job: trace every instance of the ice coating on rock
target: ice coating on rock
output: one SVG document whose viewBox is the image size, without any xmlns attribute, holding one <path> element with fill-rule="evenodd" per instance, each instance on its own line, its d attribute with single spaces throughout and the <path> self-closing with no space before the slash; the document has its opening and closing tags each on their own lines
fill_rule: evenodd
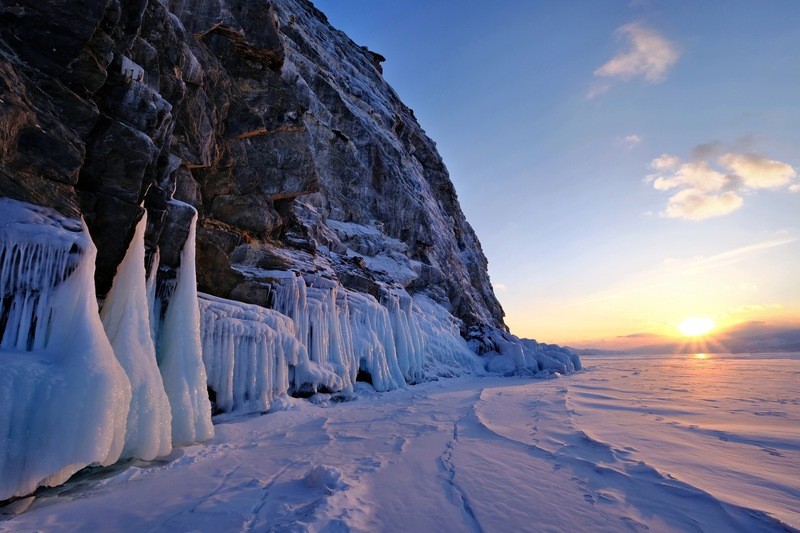
<svg viewBox="0 0 800 533">
<path fill-rule="evenodd" d="M 546 372 L 564 374 L 583 369 L 579 357 L 568 349 L 552 344 L 539 343 L 531 339 L 521 339 L 510 333 L 497 330 L 490 330 L 479 340 L 483 345 L 492 347 L 486 357 L 486 366 L 488 371 L 506 375 L 511 373 L 524 374 Z"/>
<path fill-rule="evenodd" d="M 146 213 L 137 225 L 127 253 L 117 271 L 112 287 L 105 300 L 100 317 L 117 359 L 125 371 L 131 383 L 132 397 L 127 419 L 123 457 L 132 457 L 148 460 L 168 454 L 171 450 L 171 409 L 157 364 L 151 328 L 150 310 L 144 264 L 145 256 L 145 246 L 144 237 L 147 220 Z"/>
<path fill-rule="evenodd" d="M 207 392 L 206 372 L 202 360 L 202 346 L 200 332 L 200 315 L 197 296 L 195 265 L 195 236 L 197 216 L 196 213 L 190 225 L 189 236 L 183 247 L 175 288 L 168 303 L 164 319 L 158 330 L 158 362 L 167 395 L 171 406 L 172 418 L 172 443 L 176 446 L 205 441 L 214 436 L 214 430 L 211 420 L 211 408 Z"/>
<path fill-rule="evenodd" d="M 386 391 L 435 376 L 451 376 L 466 372 L 482 372 L 482 365 L 459 333 L 459 321 L 440 305 L 421 295 L 413 298 L 402 289 L 384 289 L 380 302 L 370 295 L 345 289 L 333 281 L 316 276 L 305 278 L 284 273 L 273 273 L 276 280 L 274 304 L 275 309 L 293 319 L 297 338 L 307 349 L 311 360 L 330 367 L 343 378 L 347 389 L 352 388 L 360 372 L 366 372 L 376 390 Z"/>
<path fill-rule="evenodd" d="M 478 356 L 460 335 L 460 322 L 439 304 L 423 295 L 414 295 L 413 300 L 413 314 L 422 332 L 422 341 L 421 352 L 423 357 L 422 366 L 422 372 L 423 378 L 428 379 L 436 377 L 451 377 L 467 373 L 484 374 L 483 365 Z"/>
<path fill-rule="evenodd" d="M 116 359 L 99 318 L 93 278 L 96 250 L 82 222 L 65 218 L 51 210 L 0 197 L 0 289 L 2 296 L 0 303 L 0 432 L 0 500 L 31 493 L 38 485 L 58 485 L 87 465 L 107 465 L 115 462 L 123 450 L 126 420 L 131 398 L 130 383 Z"/>
<path fill-rule="evenodd" d="M 306 349 L 294 336 L 294 324 L 289 318 L 276 311 L 257 306 L 201 294 L 199 299 L 201 314 L 201 327 L 203 343 L 203 356 L 208 378 L 208 386 L 214 393 L 216 410 L 227 412 L 266 412 L 272 407 L 275 400 L 288 394 L 291 385 L 290 378 L 297 377 L 329 390 L 342 390 L 344 381 L 331 371 L 309 361 Z"/>
</svg>

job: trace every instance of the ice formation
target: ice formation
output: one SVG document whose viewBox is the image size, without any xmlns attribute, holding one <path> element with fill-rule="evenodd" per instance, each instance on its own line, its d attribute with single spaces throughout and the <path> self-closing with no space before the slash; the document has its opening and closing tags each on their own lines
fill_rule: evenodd
<svg viewBox="0 0 800 533">
<path fill-rule="evenodd" d="M 0 304 L 0 435 L 0 500 L 28 494 L 41 485 L 58 485 L 86 465 L 115 463 L 123 450 L 126 420 L 131 399 L 130 382 L 116 358 L 100 322 L 93 278 L 96 250 L 84 225 L 77 221 L 65 218 L 51 210 L 0 197 L 0 289 L 2 293 Z"/>
<path fill-rule="evenodd" d="M 146 213 L 136 227 L 135 233 L 125 257 L 118 268 L 112 287 L 105 300 L 100 316 L 115 354 L 131 382 L 132 397 L 127 420 L 123 457 L 133 457 L 149 460 L 169 453 L 171 449 L 171 409 L 157 364 L 151 328 L 151 323 L 144 264 L 145 258 L 145 246 L 144 237 L 147 220 Z"/>
<path fill-rule="evenodd" d="M 197 295 L 195 263 L 195 237 L 197 217 L 196 212 L 191 223 L 188 236 L 181 253 L 180 265 L 174 290 L 168 302 L 163 322 L 158 329 L 157 353 L 159 366 L 172 411 L 172 443 L 176 446 L 205 441 L 215 435 L 211 419 L 211 406 L 208 398 L 206 372 L 202 360 L 202 347 L 200 331 L 200 314 Z"/>
<path fill-rule="evenodd" d="M 490 346 L 494 349 L 486 355 L 486 367 L 491 372 L 504 375 L 537 373 L 543 371 L 564 374 L 582 369 L 580 358 L 569 350 L 556 345 L 541 343 L 531 339 L 521 339 L 511 333 L 492 330 L 484 333 L 482 342 Z"/>
<path fill-rule="evenodd" d="M 277 280 L 274 308 L 294 320 L 296 337 L 307 349 L 311 360 L 332 369 L 345 380 L 345 389 L 352 389 L 360 371 L 367 373 L 376 390 L 386 391 L 436 375 L 454 375 L 461 370 L 481 371 L 476 356 L 460 336 L 456 320 L 440 305 L 423 296 L 413 298 L 402 289 L 383 289 L 381 303 L 370 295 L 347 290 L 334 281 L 315 275 L 304 278 L 289 272 L 272 272 L 272 277 Z"/>
<path fill-rule="evenodd" d="M 314 383 L 330 390 L 340 390 L 344 387 L 341 378 L 309 361 L 306 349 L 294 336 L 294 325 L 290 318 L 275 311 L 255 305 L 241 303 L 201 294 L 200 301 L 203 354 L 210 389 L 214 391 L 216 410 L 228 412 L 266 412 L 272 407 L 275 400 L 287 394 L 290 388 L 290 378 Z"/>
</svg>

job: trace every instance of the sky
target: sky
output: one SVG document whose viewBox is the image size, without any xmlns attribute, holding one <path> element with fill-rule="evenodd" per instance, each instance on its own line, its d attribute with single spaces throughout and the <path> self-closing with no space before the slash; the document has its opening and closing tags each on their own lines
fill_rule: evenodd
<svg viewBox="0 0 800 533">
<path fill-rule="evenodd" d="M 600 341 L 606 346 L 635 334 L 678 335 L 677 327 L 686 317 L 710 317 L 720 330 L 743 323 L 800 327 L 800 84 L 800 4 L 795 0 L 700 2 L 687 0 L 653 1 L 555 1 L 507 0 L 491 3 L 468 0 L 409 0 L 401 2 L 366 0 L 319 0 L 314 4 L 355 41 L 386 56 L 384 75 L 436 143 L 449 169 L 464 212 L 477 233 L 489 262 L 490 276 L 513 333 L 542 341 L 587 346 Z"/>
</svg>

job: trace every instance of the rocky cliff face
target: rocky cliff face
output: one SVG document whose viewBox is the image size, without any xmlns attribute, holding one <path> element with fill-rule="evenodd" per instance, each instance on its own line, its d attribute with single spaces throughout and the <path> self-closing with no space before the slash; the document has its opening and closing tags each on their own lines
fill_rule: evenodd
<svg viewBox="0 0 800 533">
<path fill-rule="evenodd" d="M 580 368 L 580 360 L 567 350 L 516 338 L 507 331 L 486 272 L 486 257 L 458 205 L 456 193 L 435 146 L 381 75 L 381 56 L 353 43 L 306 0 L 52 0 L 10 0 L 0 5 L 0 367 L 0 444 L 0 500 L 28 494 L 38 486 L 59 484 L 86 465 L 109 465 L 122 458 L 154 459 L 178 445 L 205 441 L 214 434 L 211 413 L 262 413 L 280 407 L 289 395 L 352 398 L 360 380 L 383 392 L 423 380 L 466 373 L 568 372 Z"/>
<path fill-rule="evenodd" d="M 321 274 L 349 289 L 378 296 L 387 288 L 404 288 L 413 293 L 424 293 L 463 321 L 462 332 L 479 327 L 504 330 L 502 309 L 493 294 L 480 245 L 459 207 L 456 193 L 434 144 L 381 76 L 381 56 L 358 45 L 329 25 L 324 15 L 304 0 L 215 0 L 53 1 L 11 0 L 0 6 L 0 195 L 55 208 L 68 217 L 85 217 L 98 250 L 96 281 L 100 296 L 106 293 L 144 209 L 148 212 L 147 246 L 151 256 L 158 244 L 162 267 L 176 267 L 192 215 L 191 209 L 170 199 L 182 200 L 198 209 L 197 261 L 199 289 L 209 294 L 270 307 L 272 277 L 265 273 L 279 269 Z"/>
</svg>

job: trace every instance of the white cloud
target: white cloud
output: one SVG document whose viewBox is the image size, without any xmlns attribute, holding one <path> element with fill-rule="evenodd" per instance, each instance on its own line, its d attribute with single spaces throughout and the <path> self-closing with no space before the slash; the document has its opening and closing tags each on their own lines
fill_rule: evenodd
<svg viewBox="0 0 800 533">
<path fill-rule="evenodd" d="M 756 154 L 746 154 L 726 153 L 719 158 L 719 163 L 732 173 L 742 178 L 746 186 L 753 189 L 766 188 L 780 188 L 790 183 L 797 175 L 796 171 L 788 164 L 763 157 Z"/>
<path fill-rule="evenodd" d="M 681 165 L 673 175 L 665 177 L 659 176 L 653 180 L 653 185 L 656 190 L 668 190 L 679 187 L 688 187 L 707 192 L 718 191 L 724 188 L 729 181 L 728 177 L 724 174 L 711 168 L 707 162 L 704 161 L 695 163 L 688 163 Z"/>
<path fill-rule="evenodd" d="M 507 293 L 508 289 L 506 285 L 504 284 L 498 283 L 494 283 L 493 286 L 494 290 L 499 293 Z"/>
<path fill-rule="evenodd" d="M 654 30 L 645 27 L 639 23 L 631 23 L 618 28 L 615 33 L 628 41 L 628 47 L 624 50 L 619 50 L 612 59 L 594 71 L 594 76 L 620 79 L 626 81 L 640 76 L 650 83 L 656 83 L 664 81 L 667 71 L 678 61 L 679 53 L 676 46 L 671 42 Z"/>
<path fill-rule="evenodd" d="M 633 134 L 617 138 L 617 143 L 621 145 L 626 148 L 633 148 L 638 145 L 642 143 L 643 139 L 638 135 Z"/>
<path fill-rule="evenodd" d="M 653 159 L 650 164 L 650 167 L 654 169 L 659 171 L 670 170 L 677 168 L 680 163 L 680 158 L 674 155 L 663 154 L 657 158 Z"/>
<path fill-rule="evenodd" d="M 697 221 L 728 214 L 740 208 L 743 204 L 743 199 L 734 192 L 730 191 L 720 194 L 710 194 L 701 190 L 693 189 L 683 189 L 675 194 L 669 199 L 664 215 L 673 218 L 680 218 Z"/>
<path fill-rule="evenodd" d="M 660 191 L 673 191 L 662 215 L 673 218 L 680 218 L 697 221 L 728 214 L 742 207 L 744 200 L 742 194 L 760 189 L 779 189 L 788 185 L 788 191 L 800 191 L 800 184 L 791 184 L 797 175 L 795 169 L 787 163 L 769 159 L 756 153 L 738 153 L 726 151 L 721 143 L 714 142 L 698 146 L 693 149 L 691 162 L 682 164 L 677 156 L 664 154 L 652 160 L 649 166 L 658 173 L 646 176 L 645 183 L 652 183 L 653 188 Z"/>
</svg>

